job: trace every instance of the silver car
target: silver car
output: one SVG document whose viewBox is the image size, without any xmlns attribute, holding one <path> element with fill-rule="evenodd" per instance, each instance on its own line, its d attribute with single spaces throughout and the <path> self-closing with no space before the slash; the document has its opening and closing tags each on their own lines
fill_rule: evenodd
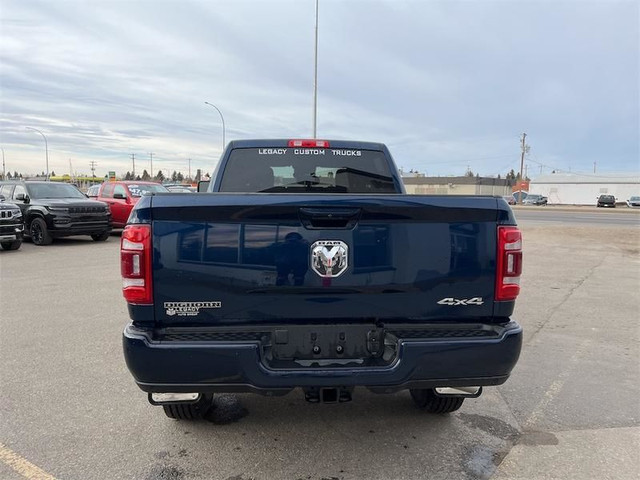
<svg viewBox="0 0 640 480">
<path fill-rule="evenodd" d="M 631 196 L 626 202 L 627 206 L 631 208 L 639 208 L 640 206 L 640 196 Z"/>
</svg>

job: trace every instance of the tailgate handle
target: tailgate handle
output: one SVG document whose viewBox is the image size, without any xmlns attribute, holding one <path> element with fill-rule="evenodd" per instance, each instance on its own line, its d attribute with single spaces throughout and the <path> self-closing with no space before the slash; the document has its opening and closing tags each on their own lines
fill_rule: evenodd
<svg viewBox="0 0 640 480">
<path fill-rule="evenodd" d="M 354 228 L 358 221 L 361 213 L 361 208 L 299 208 L 299 214 L 300 220 L 304 227 L 308 229 L 320 229 L 325 228 L 346 229 L 350 229 Z"/>
</svg>

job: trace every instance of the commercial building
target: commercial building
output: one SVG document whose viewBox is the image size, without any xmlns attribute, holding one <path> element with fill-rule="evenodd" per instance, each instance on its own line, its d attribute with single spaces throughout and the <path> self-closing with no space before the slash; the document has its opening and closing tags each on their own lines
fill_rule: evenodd
<svg viewBox="0 0 640 480">
<path fill-rule="evenodd" d="M 614 174 L 588 174 L 558 173 L 540 176 L 530 182 L 529 194 L 540 194 L 546 196 L 549 204 L 590 205 L 595 205 L 598 196 L 604 194 L 614 195 L 620 204 L 632 196 L 640 196 L 640 172 L 638 173 Z"/>
<path fill-rule="evenodd" d="M 436 177 L 414 176 L 403 176 L 402 179 L 407 193 L 412 194 L 464 195 L 494 195 L 499 196 L 510 195 L 512 191 L 511 185 L 509 181 L 505 179 L 486 177 L 465 176 L 459 177 Z"/>
</svg>

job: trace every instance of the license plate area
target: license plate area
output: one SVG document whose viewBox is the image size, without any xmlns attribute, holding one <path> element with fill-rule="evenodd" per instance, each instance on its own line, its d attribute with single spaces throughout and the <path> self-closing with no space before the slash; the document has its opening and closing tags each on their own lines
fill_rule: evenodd
<svg viewBox="0 0 640 480">
<path fill-rule="evenodd" d="M 385 335 L 384 329 L 369 325 L 321 325 L 317 326 L 308 326 L 280 328 L 276 328 L 273 332 L 271 340 L 271 352 L 273 359 L 287 361 L 334 359 L 358 359 L 377 358 L 383 355 L 385 347 L 384 343 Z"/>
</svg>

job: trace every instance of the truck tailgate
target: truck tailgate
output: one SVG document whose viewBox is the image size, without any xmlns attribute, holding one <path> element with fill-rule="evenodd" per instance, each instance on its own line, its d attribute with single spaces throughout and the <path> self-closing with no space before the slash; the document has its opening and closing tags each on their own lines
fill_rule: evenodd
<svg viewBox="0 0 640 480">
<path fill-rule="evenodd" d="M 345 195 L 231 194 L 180 195 L 164 194 L 153 196 L 151 202 L 153 261 L 153 291 L 156 322 L 161 326 L 298 324 L 302 323 L 367 322 L 481 321 L 493 317 L 496 261 L 496 224 L 513 221 L 511 214 L 494 197 L 378 195 Z M 343 264 L 329 264 L 332 276 L 321 276 L 328 271 L 314 263 L 314 250 L 325 257 L 334 253 L 333 246 L 344 248 Z"/>
</svg>

